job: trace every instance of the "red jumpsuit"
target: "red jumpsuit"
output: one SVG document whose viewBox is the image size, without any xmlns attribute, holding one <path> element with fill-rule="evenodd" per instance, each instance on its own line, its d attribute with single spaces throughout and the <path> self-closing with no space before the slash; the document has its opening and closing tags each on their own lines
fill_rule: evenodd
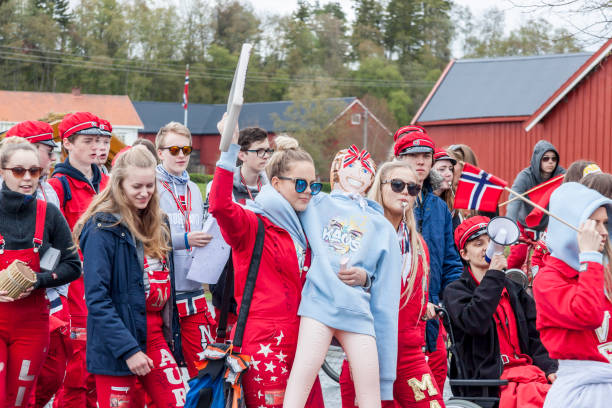
<svg viewBox="0 0 612 408">
<path fill-rule="evenodd" d="M 521 352 L 516 318 L 512 308 L 507 290 L 504 287 L 499 304 L 494 315 L 497 329 L 501 358 L 504 368 L 500 378 L 508 380 L 509 384 L 500 388 L 500 408 L 542 408 L 549 386 L 545 373 L 540 368 L 534 365 L 531 357 Z"/>
<path fill-rule="evenodd" d="M 0 407 L 24 407 L 29 404 L 32 391 L 47 354 L 49 342 L 49 308 L 44 289 L 35 289 L 28 297 L 12 302 L 0 302 Z M 4 270 L 16 259 L 23 261 L 35 272 L 40 272 L 39 255 L 35 247 L 42 242 L 46 210 L 46 202 L 38 200 L 37 204 L 36 223 L 34 238 L 34 247 L 20 250 L 2 250 L 0 254 L 0 270 Z M 0 246 L 4 249 L 4 239 L 0 234 Z"/>
<path fill-rule="evenodd" d="M 58 391 L 54 400 L 53 408 L 63 408 L 68 407 L 79 408 L 96 406 L 95 385 L 94 379 L 86 370 L 86 332 L 87 310 L 85 302 L 83 276 L 70 283 L 68 295 L 68 301 L 70 317 L 70 347 L 72 353 L 66 368 L 66 374 L 62 388 Z M 64 186 L 55 173 L 47 182 L 54 188 L 60 201 L 60 208 L 71 230 L 86 210 L 97 193 L 90 183 L 72 177 L 68 174 L 58 175 L 66 178 L 70 187 L 71 200 L 64 201 Z M 108 176 L 102 173 L 98 191 L 102 191 L 108 183 Z"/>
<path fill-rule="evenodd" d="M 121 376 L 95 375 L 99 408 L 119 407 L 124 408 L 133 408 L 142 406 L 141 388 L 137 385 L 137 380 L 156 407 L 162 408 L 183 407 L 185 402 L 186 393 L 181 374 L 163 335 L 162 329 L 163 321 L 161 312 L 170 296 L 171 290 L 169 271 L 165 262 L 161 263 L 156 260 L 151 260 L 150 265 L 145 258 L 145 271 L 149 285 L 146 301 L 147 318 L 147 336 L 146 355 L 153 360 L 154 367 L 147 375 L 140 377 L 135 375 Z"/>
<path fill-rule="evenodd" d="M 300 268 L 295 244 L 287 231 L 273 223 L 264 216 L 258 216 L 264 221 L 265 237 L 259 271 L 248 318 L 245 329 L 241 353 L 252 356 L 252 365 L 243 379 L 247 407 L 281 407 L 288 377 L 296 351 L 299 324 L 298 309 L 309 261 Z M 216 219 L 226 242 L 231 246 L 235 273 L 235 296 L 239 311 L 256 235 L 258 215 L 232 201 L 233 172 L 217 167 L 210 197 L 210 212 Z M 317 379 L 307 403 L 307 407 L 323 407 L 322 391 Z M 309 259 L 310 253 L 300 254 Z"/>
<path fill-rule="evenodd" d="M 402 278 L 402 295 L 400 299 L 400 308 L 398 320 L 399 327 L 398 334 L 398 357 L 397 374 L 394 386 L 394 401 L 382 401 L 383 408 L 403 407 L 426 408 L 435 408 L 444 407 L 443 396 L 436 383 L 423 351 L 425 343 L 425 330 L 426 322 L 421 318 L 425 315 L 427 304 L 429 281 L 423 270 L 420 257 L 413 290 L 410 299 L 406 299 L 407 279 Z M 340 385 L 343 408 L 356 408 L 354 386 L 350 374 L 348 363 L 345 359 L 340 379 Z M 421 240 L 426 252 L 427 264 L 429 264 L 429 256 L 425 242 Z M 410 253 L 406 253 L 403 258 L 405 263 Z"/>
</svg>

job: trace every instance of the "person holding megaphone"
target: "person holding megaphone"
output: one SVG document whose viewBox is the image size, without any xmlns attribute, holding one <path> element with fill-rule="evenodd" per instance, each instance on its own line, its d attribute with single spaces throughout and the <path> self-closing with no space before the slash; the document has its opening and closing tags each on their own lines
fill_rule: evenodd
<svg viewBox="0 0 612 408">
<path fill-rule="evenodd" d="M 454 234 L 455 241 L 464 265 L 464 272 L 460 278 L 447 286 L 443 296 L 455 336 L 458 355 L 465 367 L 466 378 L 481 379 L 506 379 L 510 383 L 500 390 L 501 406 L 542 407 L 551 382 L 556 379 L 557 362 L 549 357 L 536 329 L 536 312 L 535 303 L 522 286 L 509 279 L 506 275 L 507 262 L 503 253 L 491 243 L 490 233 L 496 241 L 503 242 L 512 231 L 497 229 L 494 235 L 492 229 L 486 230 L 490 221 L 488 217 L 476 216 L 466 220 L 457 227 Z M 484 389 L 471 390 L 471 396 L 484 396 Z M 451 363 L 451 378 L 456 365 Z M 496 389 L 491 389 L 488 395 L 495 395 Z"/>
</svg>

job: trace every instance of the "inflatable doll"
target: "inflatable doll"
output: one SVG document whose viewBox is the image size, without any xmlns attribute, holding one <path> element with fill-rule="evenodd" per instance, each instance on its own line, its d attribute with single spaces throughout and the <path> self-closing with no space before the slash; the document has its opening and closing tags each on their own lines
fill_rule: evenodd
<svg viewBox="0 0 612 408">
<path fill-rule="evenodd" d="M 400 290 L 401 255 L 395 230 L 385 217 L 381 206 L 363 196 L 372 184 L 376 166 L 367 151 L 360 151 L 353 145 L 347 150 L 340 151 L 335 158 L 331 168 L 332 192 L 315 196 L 306 210 L 300 214 L 300 219 L 312 250 L 313 258 L 306 280 L 298 313 L 301 317 L 296 356 L 285 394 L 284 407 L 303 408 L 333 336 L 338 340 L 347 354 L 354 380 L 359 408 L 381 407 L 381 400 L 393 400 L 393 384 L 396 373 L 398 317 Z M 342 269 L 352 269 L 367 273 L 366 285 L 362 286 L 349 286 L 339 279 L 338 272 Z"/>
</svg>

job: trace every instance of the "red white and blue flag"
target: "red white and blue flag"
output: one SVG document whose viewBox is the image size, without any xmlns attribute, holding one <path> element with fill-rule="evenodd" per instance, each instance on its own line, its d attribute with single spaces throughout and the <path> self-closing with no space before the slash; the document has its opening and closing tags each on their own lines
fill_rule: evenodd
<svg viewBox="0 0 612 408">
<path fill-rule="evenodd" d="M 187 67 L 186 72 L 184 87 L 183 100 L 182 105 L 185 110 L 187 110 L 188 106 L 189 77 L 189 70 Z"/>
<path fill-rule="evenodd" d="M 497 208 L 498 202 L 501 194 L 508 183 L 507 182 L 480 169 L 470 164 L 465 163 L 459 181 L 455 197 L 454 208 L 475 210 L 487 212 L 495 212 Z"/>
</svg>

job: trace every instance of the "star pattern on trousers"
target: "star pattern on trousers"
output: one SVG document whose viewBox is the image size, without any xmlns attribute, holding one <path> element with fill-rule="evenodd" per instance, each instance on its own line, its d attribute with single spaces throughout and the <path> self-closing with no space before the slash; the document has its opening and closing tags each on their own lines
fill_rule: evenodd
<svg viewBox="0 0 612 408">
<path fill-rule="evenodd" d="M 273 375 L 270 379 L 272 380 L 270 381 L 276 381 L 278 377 L 274 376 Z"/>
<path fill-rule="evenodd" d="M 279 346 L 281 342 L 284 337 L 284 335 L 281 329 L 280 335 L 274 338 L 277 340 L 277 346 Z"/>
<path fill-rule="evenodd" d="M 260 344 L 260 350 L 256 353 L 259 354 L 263 354 L 267 359 L 268 355 L 268 354 L 272 353 L 271 347 L 270 349 L 271 344 L 266 345 Z"/>
<path fill-rule="evenodd" d="M 271 363 L 264 363 L 264 364 L 266 367 L 266 372 L 269 371 L 273 373 L 276 367 L 273 362 L 269 362 Z"/>
<path fill-rule="evenodd" d="M 257 382 L 261 382 L 262 380 L 262 378 L 258 376 L 253 379 Z"/>
<path fill-rule="evenodd" d="M 279 354 L 275 355 L 275 357 L 277 357 L 280 362 L 285 362 L 285 357 L 286 359 L 287 355 L 283 354 L 282 349 Z"/>
<path fill-rule="evenodd" d="M 255 370 L 259 371 L 258 365 L 260 362 L 256 360 L 252 357 L 251 360 L 251 365 Z"/>
<path fill-rule="evenodd" d="M 286 374 L 288 371 L 285 367 L 281 367 L 281 372 L 282 374 Z"/>
<path fill-rule="evenodd" d="M 259 390 L 257 396 L 258 394 L 258 398 L 261 398 L 265 395 L 260 391 L 262 390 Z"/>
</svg>

